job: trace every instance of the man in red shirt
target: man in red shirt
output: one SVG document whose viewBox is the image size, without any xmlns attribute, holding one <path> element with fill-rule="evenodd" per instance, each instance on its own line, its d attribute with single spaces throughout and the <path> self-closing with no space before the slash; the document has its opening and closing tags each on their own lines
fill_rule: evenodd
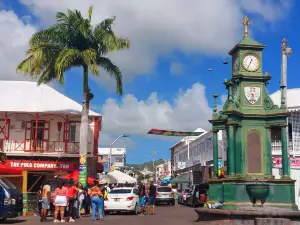
<svg viewBox="0 0 300 225">
<path fill-rule="evenodd" d="M 76 209 L 75 206 L 76 199 L 77 193 L 77 188 L 75 186 L 75 182 L 72 180 L 70 180 L 68 184 L 67 191 L 68 189 L 68 197 L 69 201 L 68 208 L 69 222 L 75 222 Z"/>
</svg>

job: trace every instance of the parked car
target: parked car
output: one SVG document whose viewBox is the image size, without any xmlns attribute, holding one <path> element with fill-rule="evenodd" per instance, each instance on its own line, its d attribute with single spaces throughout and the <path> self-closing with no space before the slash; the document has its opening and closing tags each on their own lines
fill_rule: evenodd
<svg viewBox="0 0 300 225">
<path fill-rule="evenodd" d="M 186 198 L 189 191 L 189 189 L 182 189 L 184 190 L 180 190 L 179 193 L 178 200 L 178 204 L 185 205 L 186 203 Z"/>
<path fill-rule="evenodd" d="M 165 186 L 159 186 L 161 187 L 157 187 L 156 203 L 165 203 L 173 205 L 175 205 L 174 191 L 173 193 L 172 188 Z"/>
<path fill-rule="evenodd" d="M 136 215 L 139 213 L 140 209 L 139 192 L 137 188 L 131 188 L 128 187 L 124 188 L 115 188 L 109 193 L 108 194 L 107 200 L 105 200 L 104 205 L 104 209 L 106 213 L 115 212 L 123 212 L 121 211 L 127 212 L 131 212 Z"/>
<path fill-rule="evenodd" d="M 193 185 L 190 189 L 186 197 L 186 204 L 193 207 L 194 208 L 198 206 L 202 206 L 205 204 L 206 200 L 207 193 L 209 188 L 209 184 L 207 183 L 200 183 L 202 184 Z"/>
<path fill-rule="evenodd" d="M 17 217 L 22 214 L 23 206 L 23 197 L 21 192 L 8 180 L 4 178 L 0 178 L 0 221 L 4 221 L 8 218 L 13 218 Z"/>
</svg>

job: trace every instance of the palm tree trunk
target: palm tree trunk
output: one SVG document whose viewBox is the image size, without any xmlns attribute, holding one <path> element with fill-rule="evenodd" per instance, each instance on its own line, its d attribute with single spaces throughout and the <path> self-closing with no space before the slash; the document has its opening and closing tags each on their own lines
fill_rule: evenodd
<svg viewBox="0 0 300 225">
<path fill-rule="evenodd" d="M 84 72 L 83 87 L 83 106 L 81 118 L 80 133 L 80 149 L 79 178 L 79 182 L 81 182 L 84 187 L 86 186 L 87 174 L 87 162 L 88 142 L 88 124 L 89 106 L 88 93 L 89 95 L 88 78 L 88 67 L 84 66 L 83 68 Z"/>
</svg>

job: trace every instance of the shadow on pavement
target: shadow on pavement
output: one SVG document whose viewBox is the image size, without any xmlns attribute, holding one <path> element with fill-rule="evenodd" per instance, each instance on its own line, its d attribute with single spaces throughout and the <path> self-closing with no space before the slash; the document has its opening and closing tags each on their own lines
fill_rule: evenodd
<svg viewBox="0 0 300 225">
<path fill-rule="evenodd" d="M 10 219 L 0 222 L 0 224 L 17 224 L 27 222 L 27 220 L 22 219 L 24 220 L 20 219 Z"/>
</svg>

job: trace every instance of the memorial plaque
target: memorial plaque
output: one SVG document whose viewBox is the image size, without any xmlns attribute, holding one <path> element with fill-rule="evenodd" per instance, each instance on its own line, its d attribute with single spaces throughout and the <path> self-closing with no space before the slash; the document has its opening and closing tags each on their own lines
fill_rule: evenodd
<svg viewBox="0 0 300 225">
<path fill-rule="evenodd" d="M 247 173 L 262 173 L 262 167 L 261 150 L 261 146 L 260 133 L 256 130 L 250 130 L 247 134 L 247 163 L 248 167 L 247 169 Z"/>
</svg>

